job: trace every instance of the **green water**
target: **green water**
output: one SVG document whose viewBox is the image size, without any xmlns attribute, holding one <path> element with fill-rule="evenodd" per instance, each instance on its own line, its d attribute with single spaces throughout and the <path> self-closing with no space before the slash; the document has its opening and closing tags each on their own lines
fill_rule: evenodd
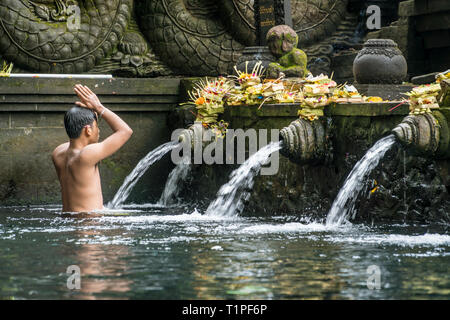
<svg viewBox="0 0 450 320">
<path fill-rule="evenodd" d="M 101 217 L 69 216 L 61 215 L 59 206 L 0 208 L 0 298 L 5 299 L 448 299 L 450 295 L 450 236 L 446 225 L 425 226 L 415 225 L 366 226 L 360 225 L 332 228 L 304 219 L 288 217 L 223 219 L 203 216 L 192 208 L 160 208 L 149 205 L 128 207 L 121 211 L 108 212 Z M 81 290 L 67 289 L 67 268 L 72 265 L 80 266 L 81 274 Z M 373 265 L 380 269 L 380 289 L 370 290 L 367 285 L 369 275 L 368 268 Z"/>
</svg>

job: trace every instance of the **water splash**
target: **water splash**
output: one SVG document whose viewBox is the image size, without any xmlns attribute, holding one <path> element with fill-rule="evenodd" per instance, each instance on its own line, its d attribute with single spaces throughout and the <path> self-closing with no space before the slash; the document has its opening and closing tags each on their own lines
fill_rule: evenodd
<svg viewBox="0 0 450 320">
<path fill-rule="evenodd" d="M 388 150 L 392 147 L 396 140 L 394 135 L 389 135 L 376 143 L 355 166 L 347 178 L 332 206 L 328 214 L 326 221 L 326 225 L 341 225 L 347 218 L 350 214 L 354 214 L 356 200 L 359 194 L 364 187 L 364 183 L 369 175 L 383 157 Z"/>
<path fill-rule="evenodd" d="M 282 145 L 282 142 L 273 142 L 262 148 L 248 159 L 237 169 L 231 173 L 229 182 L 221 187 L 217 194 L 217 198 L 209 205 L 206 211 L 206 215 L 215 216 L 234 216 L 243 209 L 244 201 L 248 199 L 250 195 L 248 191 L 253 187 L 255 177 L 259 172 L 262 166 L 268 163 L 271 154 L 281 149 Z"/>
<path fill-rule="evenodd" d="M 181 182 L 185 181 L 191 170 L 191 166 L 190 162 L 184 161 L 176 166 L 170 173 L 163 192 L 158 202 L 158 205 L 166 206 L 170 205 L 174 203 L 174 198 L 178 196 L 180 189 Z"/>
<path fill-rule="evenodd" d="M 110 209 L 120 208 L 121 205 L 125 202 L 129 195 L 131 191 L 142 176 L 152 164 L 159 160 L 166 154 L 173 149 L 177 147 L 178 142 L 174 141 L 171 141 L 160 146 L 150 152 L 142 159 L 140 161 L 134 169 L 126 178 L 111 202 L 106 206 Z"/>
</svg>

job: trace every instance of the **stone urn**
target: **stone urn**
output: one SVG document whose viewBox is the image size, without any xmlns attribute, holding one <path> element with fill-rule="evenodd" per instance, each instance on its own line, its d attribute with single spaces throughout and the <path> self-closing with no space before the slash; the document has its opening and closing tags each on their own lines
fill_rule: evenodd
<svg viewBox="0 0 450 320">
<path fill-rule="evenodd" d="M 242 55 L 238 59 L 236 66 L 239 71 L 244 72 L 246 71 L 246 63 L 248 60 L 247 67 L 247 72 L 251 72 L 257 62 L 261 61 L 264 68 L 264 73 L 267 71 L 268 65 L 277 60 L 272 54 L 268 47 L 256 46 L 253 47 L 246 47 L 243 51 Z"/>
<path fill-rule="evenodd" d="M 370 39 L 365 43 L 363 48 L 358 54 L 353 63 L 353 72 L 356 82 L 360 84 L 400 84 L 405 80 L 407 73 L 407 63 L 402 53 L 398 48 L 398 46 L 392 39 Z"/>
</svg>

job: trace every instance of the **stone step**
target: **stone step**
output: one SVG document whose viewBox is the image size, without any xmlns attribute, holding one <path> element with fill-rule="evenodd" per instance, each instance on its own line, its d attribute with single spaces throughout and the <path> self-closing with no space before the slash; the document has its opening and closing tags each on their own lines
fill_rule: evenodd
<svg viewBox="0 0 450 320">
<path fill-rule="evenodd" d="M 450 1 L 446 0 L 415 0 L 414 4 L 414 8 L 413 15 L 423 15 L 432 13 L 441 12 L 446 10 L 450 10 Z"/>
<path fill-rule="evenodd" d="M 418 16 L 416 18 L 416 30 L 419 32 L 423 32 L 439 30 L 450 30 L 450 11 L 441 12 L 430 14 Z"/>
<path fill-rule="evenodd" d="M 433 72 L 433 73 L 417 76 L 412 78 L 411 81 L 414 84 L 420 85 L 425 84 L 429 84 L 435 82 L 435 78 L 438 73 L 439 72 Z"/>
<path fill-rule="evenodd" d="M 105 105 L 115 111 L 172 111 L 180 101 L 180 79 L 174 78 L 133 79 L 125 78 L 114 78 L 110 80 L 77 79 L 9 78 L 0 78 L 0 112 L 11 111 L 65 111 L 78 100 L 72 88 L 79 82 L 87 86 L 98 95 Z"/>
</svg>

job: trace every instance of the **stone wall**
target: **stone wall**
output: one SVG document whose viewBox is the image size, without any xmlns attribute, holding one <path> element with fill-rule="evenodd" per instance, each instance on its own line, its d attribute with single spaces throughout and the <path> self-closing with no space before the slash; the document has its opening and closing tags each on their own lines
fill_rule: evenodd
<svg viewBox="0 0 450 320">
<path fill-rule="evenodd" d="M 114 155 L 100 163 L 100 170 L 105 203 L 111 199 L 126 177 L 140 160 L 151 150 L 171 139 L 167 123 L 168 114 L 178 103 L 179 79 L 147 79 L 81 80 L 63 79 L 59 80 L 39 79 L 4 79 L 0 80 L 0 205 L 45 204 L 60 203 L 60 188 L 51 158 L 51 153 L 56 146 L 68 141 L 63 122 L 64 112 L 77 100 L 71 89 L 75 83 L 81 82 L 97 93 L 103 103 L 117 113 L 132 127 L 134 134 L 127 144 Z M 159 198 L 172 165 L 170 159 L 166 157 L 149 169 L 130 196 L 130 201 L 146 202 Z M 112 131 L 104 120 L 100 122 L 101 139 L 108 136 Z"/>
</svg>

